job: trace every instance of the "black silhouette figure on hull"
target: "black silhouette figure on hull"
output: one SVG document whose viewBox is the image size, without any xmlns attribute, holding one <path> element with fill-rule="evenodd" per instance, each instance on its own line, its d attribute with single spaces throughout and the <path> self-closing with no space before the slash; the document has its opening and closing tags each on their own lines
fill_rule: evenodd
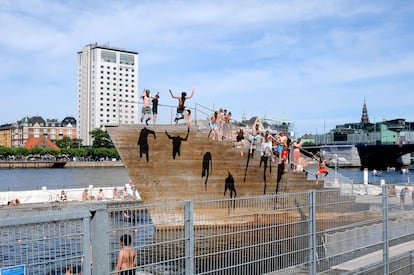
<svg viewBox="0 0 414 275">
<path fill-rule="evenodd" d="M 226 191 L 229 190 L 230 192 L 230 197 L 232 200 L 233 196 L 233 192 L 234 194 L 234 198 L 235 198 L 237 193 L 236 192 L 234 179 L 230 172 L 228 170 L 228 175 L 226 179 L 225 180 L 225 185 L 224 196 L 226 195 Z M 235 203 L 233 200 L 233 208 L 235 208 Z"/>
<path fill-rule="evenodd" d="M 244 178 L 244 182 L 246 181 L 247 173 L 247 172 L 249 165 L 250 159 L 254 159 L 253 158 L 255 151 L 255 149 L 253 148 L 250 154 L 250 150 L 247 158 L 247 160 L 245 169 Z"/>
<path fill-rule="evenodd" d="M 180 136 L 179 135 L 174 137 L 169 135 L 167 131 L 165 131 L 165 132 L 168 137 L 168 138 L 172 140 L 173 148 L 172 155 L 174 160 L 176 157 L 176 155 L 180 156 L 180 150 L 182 141 L 187 141 L 190 132 L 190 128 L 188 126 L 187 134 L 185 138 L 183 138 Z"/>
<path fill-rule="evenodd" d="M 205 182 L 205 190 L 207 190 L 207 184 L 209 175 L 211 175 L 212 171 L 212 157 L 210 152 L 206 152 L 203 157 L 202 168 L 202 178 L 206 177 Z"/>
<path fill-rule="evenodd" d="M 139 137 L 137 144 L 139 145 L 139 154 L 141 159 L 143 155 L 145 153 L 147 162 L 149 161 L 149 152 L 148 139 L 148 135 L 152 134 L 154 137 L 155 140 L 156 138 L 156 136 L 154 131 L 146 128 L 145 126 L 141 131 Z"/>
<path fill-rule="evenodd" d="M 284 175 L 285 166 L 283 160 L 282 162 L 278 164 L 277 180 L 276 191 L 275 193 L 277 194 L 279 190 L 279 184 L 282 179 L 283 173 Z"/>
<path fill-rule="evenodd" d="M 234 183 L 234 179 L 230 172 L 228 170 L 228 175 L 226 179 L 225 180 L 225 185 L 224 196 L 226 195 L 226 191 L 229 190 L 230 192 L 230 198 L 233 198 L 233 194 L 234 192 L 234 197 L 236 197 L 236 191 Z"/>
<path fill-rule="evenodd" d="M 261 157 L 260 161 L 259 166 L 261 166 L 263 162 L 264 166 L 263 172 L 264 188 L 264 194 L 266 194 L 267 183 L 267 179 L 266 175 L 268 164 L 269 162 L 269 168 L 270 174 L 272 171 L 271 160 L 271 156 L 269 156 L 265 154 L 266 155 L 261 156 Z"/>
</svg>

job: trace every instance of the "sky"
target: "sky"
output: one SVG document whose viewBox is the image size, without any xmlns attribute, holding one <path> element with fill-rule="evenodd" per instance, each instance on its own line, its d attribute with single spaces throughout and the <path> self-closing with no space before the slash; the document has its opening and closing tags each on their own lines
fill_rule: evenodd
<svg viewBox="0 0 414 275">
<path fill-rule="evenodd" d="M 195 96 L 187 102 L 191 108 L 198 104 L 213 109 L 224 108 L 232 112 L 234 119 L 241 120 L 243 113 L 248 118 L 256 116 L 279 120 L 285 119 L 292 124 L 292 130 L 297 137 L 308 133 L 321 134 L 341 124 L 360 121 L 364 102 L 367 104 L 370 121 L 375 123 L 387 119 L 404 118 L 408 121 L 414 121 L 414 2 L 403 0 L 288 0 L 284 1 L 232 0 L 187 1 L 129 0 L 106 1 L 102 0 L 24 0 L 0 0 L 0 64 L 1 101 L 0 124 L 12 123 L 26 116 L 41 116 L 45 119 L 63 119 L 67 116 L 77 117 L 77 53 L 87 44 L 96 43 L 139 53 L 139 80 L 137 94 L 144 88 L 161 92 L 160 104 L 176 105 L 176 100 L 170 97 L 167 90 L 190 92 L 195 87 Z"/>
</svg>

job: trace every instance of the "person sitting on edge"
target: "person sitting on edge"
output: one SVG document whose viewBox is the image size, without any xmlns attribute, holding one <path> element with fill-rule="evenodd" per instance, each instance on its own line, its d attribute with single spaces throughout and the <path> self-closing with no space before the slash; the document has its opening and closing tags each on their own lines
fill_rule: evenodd
<svg viewBox="0 0 414 275">
<path fill-rule="evenodd" d="M 82 201 L 87 201 L 91 200 L 91 198 L 88 192 L 88 189 L 85 189 L 82 194 Z"/>
<path fill-rule="evenodd" d="M 18 206 L 20 204 L 20 200 L 17 198 L 13 200 L 8 202 L 8 206 Z"/>
<path fill-rule="evenodd" d="M 105 195 L 104 194 L 103 189 L 99 189 L 99 192 L 97 198 L 98 200 L 102 200 L 105 199 Z"/>
<path fill-rule="evenodd" d="M 120 199 L 120 196 L 117 188 L 116 186 L 113 190 L 113 199 Z"/>
<path fill-rule="evenodd" d="M 64 190 L 61 191 L 60 200 L 64 202 L 67 201 L 67 196 Z"/>
</svg>

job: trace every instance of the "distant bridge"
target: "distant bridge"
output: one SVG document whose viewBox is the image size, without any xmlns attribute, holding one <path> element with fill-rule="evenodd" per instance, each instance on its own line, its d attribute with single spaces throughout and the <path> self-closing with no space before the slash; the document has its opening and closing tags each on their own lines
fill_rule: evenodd
<svg viewBox="0 0 414 275">
<path fill-rule="evenodd" d="M 414 152 L 414 144 L 399 144 L 401 145 L 393 144 L 361 144 L 363 143 L 354 145 L 357 148 L 360 159 L 361 167 L 365 168 L 383 170 L 390 167 L 400 168 L 405 165 L 402 161 L 402 156 Z M 321 146 L 313 146 L 311 147 L 304 147 L 301 152 L 305 155 L 309 157 L 314 157 L 312 156 L 320 151 Z M 412 161 L 412 158 L 409 159 Z"/>
<path fill-rule="evenodd" d="M 361 161 L 361 167 L 365 168 L 376 169 L 384 169 L 388 167 L 394 167 L 399 168 L 404 165 L 401 160 L 401 156 L 414 152 L 414 144 L 356 144 Z"/>
</svg>

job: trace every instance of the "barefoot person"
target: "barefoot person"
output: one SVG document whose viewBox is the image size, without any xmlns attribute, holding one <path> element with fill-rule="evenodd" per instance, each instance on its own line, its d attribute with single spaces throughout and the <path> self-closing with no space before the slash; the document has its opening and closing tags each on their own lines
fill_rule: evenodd
<svg viewBox="0 0 414 275">
<path fill-rule="evenodd" d="M 154 126 L 156 123 L 158 111 L 158 106 L 159 98 L 160 96 L 158 91 L 157 94 L 153 97 L 152 101 L 152 105 L 153 121 Z"/>
<path fill-rule="evenodd" d="M 116 272 L 113 274 L 118 275 L 135 275 L 136 273 L 136 250 L 128 246 L 131 244 L 132 239 L 130 235 L 126 234 L 120 237 L 120 244 L 122 248 L 119 252 L 116 266 L 115 271 L 119 271 L 121 272 Z"/>
<path fill-rule="evenodd" d="M 330 159 L 323 159 L 321 156 L 319 159 L 319 167 L 315 175 L 316 179 L 316 184 L 318 184 L 318 177 L 320 174 L 324 174 L 324 179 L 329 173 L 326 167 L 326 162 Z"/>
<path fill-rule="evenodd" d="M 142 112 L 141 117 L 141 121 L 142 123 L 146 115 L 146 117 L 147 117 L 145 121 L 146 125 L 148 125 L 148 121 L 151 120 L 151 109 L 150 104 L 151 100 L 150 91 L 149 89 L 144 89 L 143 93 L 142 93 L 141 97 L 143 100 Z"/>
<path fill-rule="evenodd" d="M 178 100 L 177 110 L 177 114 L 175 120 L 174 120 L 177 125 L 178 121 L 178 120 L 183 119 L 185 118 L 184 113 L 186 109 L 185 102 L 186 99 L 192 98 L 195 92 L 195 91 L 194 87 L 190 96 L 189 95 L 188 97 L 186 92 L 182 92 L 180 97 L 178 96 L 174 96 L 171 90 L 171 88 L 169 91 L 172 97 Z M 189 109 L 187 109 L 187 116 L 191 115 L 190 114 Z M 189 116 L 186 121 L 187 124 L 189 121 Z"/>
</svg>

